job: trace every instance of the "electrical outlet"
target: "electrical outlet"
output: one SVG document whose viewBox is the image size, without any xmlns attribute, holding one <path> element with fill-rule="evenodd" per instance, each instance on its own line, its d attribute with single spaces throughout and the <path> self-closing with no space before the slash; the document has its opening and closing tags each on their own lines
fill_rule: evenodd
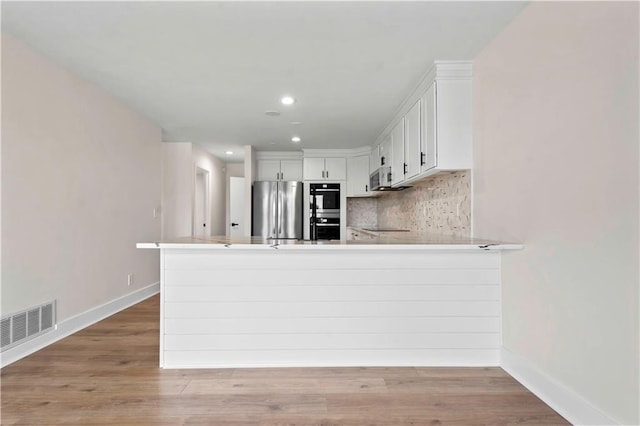
<svg viewBox="0 0 640 426">
<path fill-rule="evenodd" d="M 128 276 L 127 280 L 128 286 L 134 285 L 133 284 L 134 278 L 134 274 L 128 274 Z"/>
</svg>

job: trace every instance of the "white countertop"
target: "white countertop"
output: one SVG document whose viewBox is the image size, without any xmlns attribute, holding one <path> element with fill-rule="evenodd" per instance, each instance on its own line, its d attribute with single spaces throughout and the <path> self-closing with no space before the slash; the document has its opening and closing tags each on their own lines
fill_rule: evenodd
<svg viewBox="0 0 640 426">
<path fill-rule="evenodd" d="M 320 241 L 277 239 L 266 239 L 255 237 L 232 238 L 223 236 L 199 237 L 184 237 L 171 240 L 143 243 L 138 243 L 137 248 L 228 249 L 243 249 L 260 250 L 264 249 L 299 250 L 372 250 L 399 249 L 422 250 L 506 250 L 521 249 L 523 245 L 482 239 L 458 237 L 447 235 L 424 234 L 405 232 L 385 232 L 376 237 L 365 240 L 342 240 Z"/>
</svg>

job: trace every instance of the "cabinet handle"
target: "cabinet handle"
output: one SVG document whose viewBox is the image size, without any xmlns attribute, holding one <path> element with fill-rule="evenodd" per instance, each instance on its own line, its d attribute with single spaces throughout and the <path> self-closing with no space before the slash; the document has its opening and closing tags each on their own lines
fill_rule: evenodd
<svg viewBox="0 0 640 426">
<path fill-rule="evenodd" d="M 284 172 L 280 172 L 280 179 L 283 180 L 284 180 Z"/>
<path fill-rule="evenodd" d="M 423 152 L 420 153 L 421 157 L 421 166 L 426 164 L 426 154 Z"/>
<path fill-rule="evenodd" d="M 365 185 L 365 192 L 366 192 L 370 191 L 368 189 L 368 185 Z"/>
<path fill-rule="evenodd" d="M 407 168 L 407 164 L 405 163 L 403 163 L 403 171 L 405 175 L 408 173 Z"/>
<path fill-rule="evenodd" d="M 329 176 L 329 171 L 326 171 L 326 177 L 328 180 Z"/>
<path fill-rule="evenodd" d="M 385 157 L 383 156 L 380 158 L 381 162 L 381 166 L 384 166 L 385 164 Z"/>
<path fill-rule="evenodd" d="M 322 174 L 322 178 L 326 177 L 325 176 L 325 172 L 323 169 Z"/>
</svg>

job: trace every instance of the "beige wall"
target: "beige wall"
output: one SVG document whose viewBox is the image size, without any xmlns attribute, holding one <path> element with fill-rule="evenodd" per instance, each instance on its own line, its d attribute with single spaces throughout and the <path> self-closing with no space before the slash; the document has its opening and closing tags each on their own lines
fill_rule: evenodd
<svg viewBox="0 0 640 426">
<path fill-rule="evenodd" d="M 57 66 L 11 37 L 2 33 L 2 213 L 2 314 L 8 314 L 53 299 L 58 301 L 58 321 L 62 321 L 148 285 L 159 281 L 159 261 L 157 252 L 136 249 L 135 243 L 159 239 L 161 219 L 153 217 L 153 210 L 160 205 L 161 159 L 160 145 L 161 129 L 92 85 Z M 134 273 L 134 286 L 127 286 L 127 276 Z"/>
<path fill-rule="evenodd" d="M 504 346 L 621 423 L 638 424 L 638 358 L 639 207 L 638 192 L 638 3 L 584 2 L 531 3 L 474 61 L 474 227 L 476 236 L 524 243 L 524 250 L 504 255 L 503 265 Z"/>
<path fill-rule="evenodd" d="M 162 158 L 163 162 L 162 173 L 162 239 L 167 240 L 192 235 L 192 194 L 191 189 L 194 171 L 192 161 L 192 143 L 162 143 Z"/>
</svg>

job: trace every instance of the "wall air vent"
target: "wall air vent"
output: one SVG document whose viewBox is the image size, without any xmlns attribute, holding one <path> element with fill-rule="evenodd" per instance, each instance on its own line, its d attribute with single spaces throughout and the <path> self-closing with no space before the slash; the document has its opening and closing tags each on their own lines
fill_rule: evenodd
<svg viewBox="0 0 640 426">
<path fill-rule="evenodd" d="M 0 350 L 2 351 L 14 347 L 35 337 L 54 329 L 55 322 L 55 301 L 27 309 L 10 315 L 4 316 L 0 319 Z"/>
</svg>

